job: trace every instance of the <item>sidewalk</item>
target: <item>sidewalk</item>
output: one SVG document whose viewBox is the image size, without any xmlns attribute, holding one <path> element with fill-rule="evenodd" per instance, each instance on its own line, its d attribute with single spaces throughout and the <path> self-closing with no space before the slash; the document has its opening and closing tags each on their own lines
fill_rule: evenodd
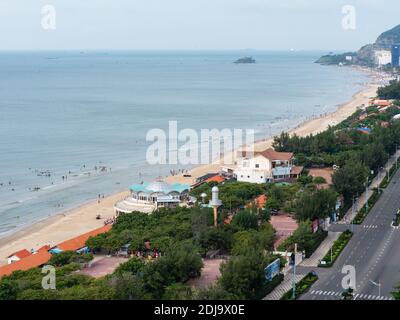
<svg viewBox="0 0 400 320">
<path fill-rule="evenodd" d="M 274 289 L 271 293 L 266 296 L 263 300 L 280 300 L 281 297 L 287 292 L 292 289 L 292 286 L 293 272 L 288 272 L 285 276 L 285 277 L 282 283 Z M 295 280 L 297 284 L 302 278 L 303 278 L 307 275 L 306 274 L 300 273 L 296 275 Z"/>
<path fill-rule="evenodd" d="M 306 259 L 300 263 L 301 266 L 308 267 L 318 267 L 319 262 L 323 259 L 333 245 L 333 243 L 337 240 L 341 233 L 342 232 L 334 232 L 328 231 L 328 235 L 326 238 L 320 245 L 310 258 Z"/>
<path fill-rule="evenodd" d="M 400 155 L 400 150 L 398 150 L 389 160 L 386 164 L 384 169 L 382 169 L 372 181 L 369 187 L 368 188 L 368 199 L 372 194 L 372 189 L 374 188 L 378 188 L 379 185 L 383 180 L 392 166 L 394 163 L 395 165 L 396 160 Z M 358 198 L 355 203 L 355 209 L 354 216 L 356 215 L 358 211 L 362 209 L 366 202 L 366 197 L 365 190 Z M 342 220 L 341 220 L 336 223 L 341 224 L 350 224 L 353 217 L 352 216 L 352 209 L 350 208 L 345 215 Z"/>
</svg>

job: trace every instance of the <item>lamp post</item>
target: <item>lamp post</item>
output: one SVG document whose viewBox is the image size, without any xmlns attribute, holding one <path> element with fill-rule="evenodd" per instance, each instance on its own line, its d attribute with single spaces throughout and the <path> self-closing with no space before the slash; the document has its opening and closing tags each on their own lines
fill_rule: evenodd
<svg viewBox="0 0 400 320">
<path fill-rule="evenodd" d="M 381 284 L 379 280 L 378 283 L 374 282 L 375 281 L 370 280 L 371 283 L 377 287 L 378 287 L 378 295 L 380 299 L 381 296 Z"/>
<path fill-rule="evenodd" d="M 205 199 L 207 196 L 207 194 L 205 193 L 203 193 L 200 195 L 202 199 L 202 203 L 204 204 L 205 203 Z"/>
<path fill-rule="evenodd" d="M 354 231 L 354 222 L 353 224 L 354 216 L 354 195 L 353 197 L 352 204 L 352 208 L 351 223 L 351 229 L 353 233 Z"/>
</svg>

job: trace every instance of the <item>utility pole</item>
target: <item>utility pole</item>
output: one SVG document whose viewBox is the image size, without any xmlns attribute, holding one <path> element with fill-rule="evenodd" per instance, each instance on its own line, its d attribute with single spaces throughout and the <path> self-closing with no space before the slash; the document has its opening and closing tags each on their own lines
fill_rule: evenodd
<svg viewBox="0 0 400 320">
<path fill-rule="evenodd" d="M 390 171 L 389 166 L 390 156 L 388 156 L 388 159 L 386 167 L 387 175 L 386 174 L 387 178 L 388 182 L 389 182 L 390 175 Z"/>
<path fill-rule="evenodd" d="M 294 254 L 293 263 L 293 274 L 292 285 L 293 289 L 292 294 L 292 300 L 295 300 L 296 290 L 296 278 L 295 280 L 296 274 L 296 261 L 297 247 L 297 243 L 295 243 L 294 253 L 291 254 Z"/>
<path fill-rule="evenodd" d="M 378 194 L 380 194 L 380 180 L 381 172 L 381 168 L 379 168 L 378 171 L 378 179 L 377 184 Z"/>
<path fill-rule="evenodd" d="M 352 209 L 351 222 L 351 227 L 353 233 L 354 231 L 354 222 L 353 224 L 354 217 L 354 197 L 353 195 L 352 205 Z"/>
<path fill-rule="evenodd" d="M 367 177 L 366 186 L 366 205 L 365 203 L 366 209 L 366 213 L 368 213 L 368 208 L 369 210 L 368 205 L 368 179 Z"/>
</svg>

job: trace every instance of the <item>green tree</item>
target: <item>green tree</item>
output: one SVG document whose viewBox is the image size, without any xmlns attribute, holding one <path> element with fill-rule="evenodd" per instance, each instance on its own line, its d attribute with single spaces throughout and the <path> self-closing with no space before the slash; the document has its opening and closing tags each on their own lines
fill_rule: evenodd
<svg viewBox="0 0 400 320">
<path fill-rule="evenodd" d="M 367 169 L 362 165 L 358 163 L 353 162 L 349 162 L 334 173 L 332 178 L 334 187 L 337 192 L 341 194 L 344 198 L 346 203 L 351 203 L 353 197 L 358 195 L 363 192 L 367 176 Z"/>
<path fill-rule="evenodd" d="M 130 272 L 118 272 L 118 274 L 113 275 L 110 281 L 110 286 L 115 289 L 115 299 L 120 300 L 141 300 L 145 299 L 149 295 L 145 292 L 143 278 Z"/>
<path fill-rule="evenodd" d="M 185 282 L 191 278 L 194 278 L 200 276 L 203 265 L 201 258 L 197 251 L 197 248 L 192 245 L 184 243 L 186 244 L 179 244 L 170 249 L 169 251 L 152 263 L 148 265 L 146 269 L 143 272 L 143 277 L 146 291 L 152 294 L 155 299 L 161 299 L 164 293 L 166 287 L 174 283 L 181 282 Z"/>
<path fill-rule="evenodd" d="M 17 297 L 18 288 L 16 283 L 10 280 L 10 279 L 6 277 L 0 280 L 0 300 L 15 300 Z"/>
<path fill-rule="evenodd" d="M 145 266 L 143 262 L 138 258 L 136 257 L 132 257 L 126 262 L 119 265 L 115 271 L 115 273 L 119 274 L 128 273 L 126 272 L 133 274 L 131 275 L 136 275 L 138 272 L 143 271 L 143 270 Z"/>
<path fill-rule="evenodd" d="M 232 224 L 239 227 L 243 229 L 257 229 L 258 225 L 258 219 L 257 215 L 247 210 L 242 210 L 240 211 L 234 215 L 232 222 Z"/>
<path fill-rule="evenodd" d="M 233 228 L 229 226 L 223 226 L 216 228 L 212 227 L 206 230 L 200 235 L 199 242 L 200 246 L 207 251 L 212 250 L 219 250 L 228 251 L 231 249 L 233 238 Z"/>
<path fill-rule="evenodd" d="M 334 212 L 337 199 L 338 195 L 334 190 L 330 189 L 323 189 L 310 192 L 303 192 L 299 198 L 295 201 L 294 206 L 294 210 L 298 221 L 312 220 L 316 218 L 325 218 L 330 216 Z"/>
<path fill-rule="evenodd" d="M 221 265 L 221 275 L 218 282 L 224 290 L 240 299 L 259 299 L 259 294 L 266 282 L 264 269 L 268 263 L 270 261 L 258 252 L 252 250 L 243 255 L 235 256 L 231 257 L 227 262 Z"/>
<path fill-rule="evenodd" d="M 233 294 L 223 289 L 221 285 L 217 284 L 207 288 L 203 288 L 195 291 L 192 297 L 196 300 L 238 300 L 239 298 Z"/>
<path fill-rule="evenodd" d="M 193 294 L 191 288 L 188 286 L 184 284 L 180 283 L 173 283 L 165 288 L 165 292 L 162 299 L 165 300 L 189 300 L 191 299 Z"/>
<path fill-rule="evenodd" d="M 51 265 L 58 267 L 66 265 L 73 263 L 85 263 L 90 261 L 93 259 L 93 255 L 91 253 L 85 254 L 81 254 L 74 251 L 64 251 L 57 254 L 52 255 L 52 256 L 48 264 Z"/>
<path fill-rule="evenodd" d="M 394 292 L 392 292 L 392 296 L 393 296 L 395 300 L 400 300 L 400 285 L 399 283 L 396 287 Z"/>
</svg>

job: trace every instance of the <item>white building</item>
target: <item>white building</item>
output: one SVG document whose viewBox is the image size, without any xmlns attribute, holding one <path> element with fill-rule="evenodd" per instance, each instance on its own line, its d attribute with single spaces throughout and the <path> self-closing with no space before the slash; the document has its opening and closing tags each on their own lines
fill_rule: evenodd
<svg viewBox="0 0 400 320">
<path fill-rule="evenodd" d="M 163 181 L 158 180 L 151 183 L 134 184 L 130 188 L 130 195 L 121 201 L 116 203 L 114 207 L 117 213 L 130 213 L 136 211 L 150 213 L 155 210 L 162 207 L 167 207 L 172 208 L 177 206 L 187 198 L 190 187 L 189 185 L 181 184 L 168 184 Z"/>
<path fill-rule="evenodd" d="M 293 153 L 285 152 L 277 152 L 271 148 L 270 148 L 263 151 L 251 153 L 244 151 L 239 151 L 237 157 L 237 167 L 234 172 L 234 174 L 239 182 L 264 183 L 282 180 L 286 180 L 298 177 L 302 171 L 304 167 L 297 167 L 293 165 Z"/>
<path fill-rule="evenodd" d="M 392 59 L 392 56 L 391 51 L 387 50 L 379 50 L 375 51 L 375 64 L 379 66 L 383 66 L 391 63 Z"/>
</svg>

